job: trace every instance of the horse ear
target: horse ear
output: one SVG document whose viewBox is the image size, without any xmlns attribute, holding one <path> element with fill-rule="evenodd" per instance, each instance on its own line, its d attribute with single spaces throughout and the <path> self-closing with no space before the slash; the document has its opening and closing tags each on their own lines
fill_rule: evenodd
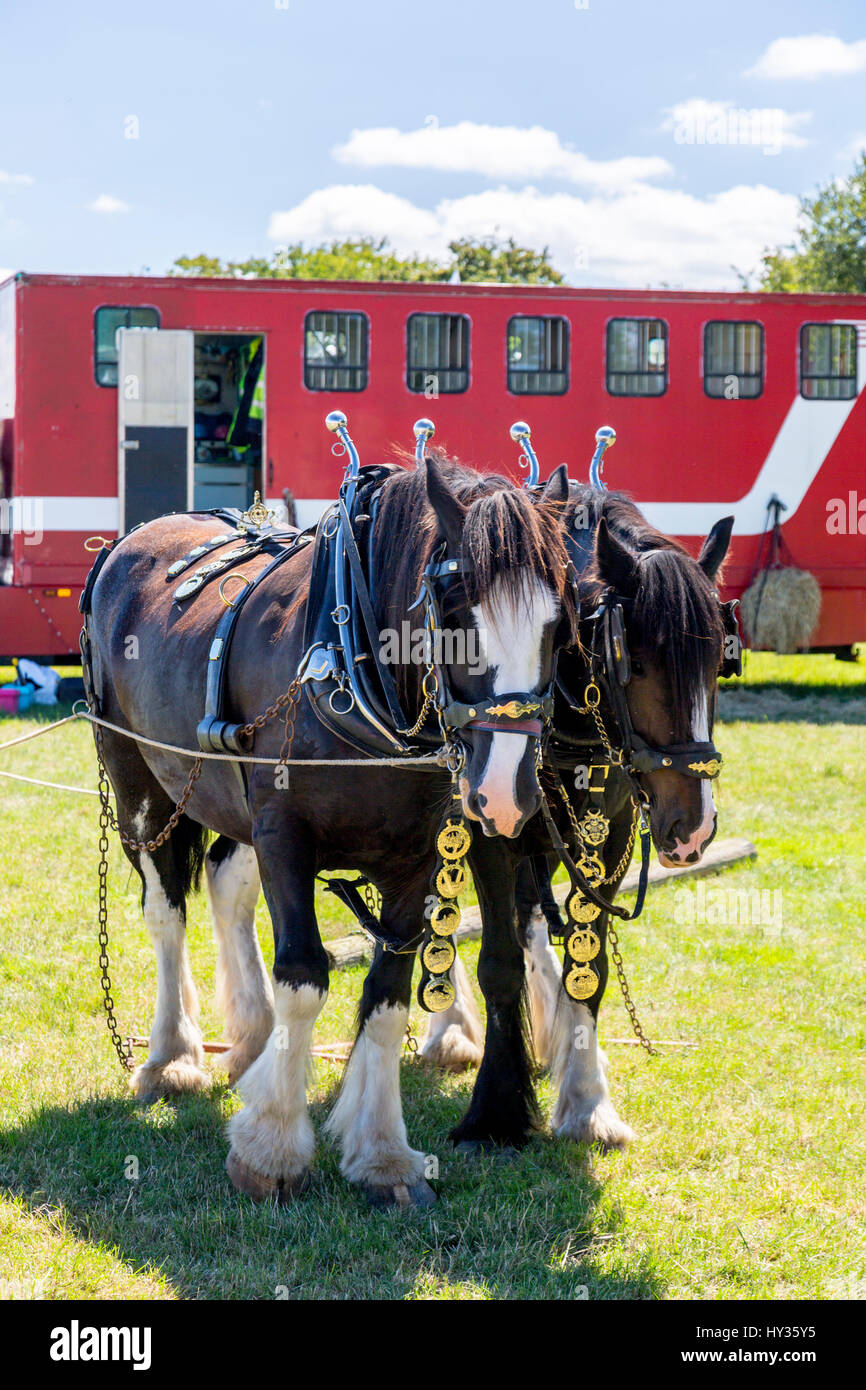
<svg viewBox="0 0 866 1390">
<path fill-rule="evenodd" d="M 467 509 L 450 488 L 439 465 L 434 458 L 427 456 L 426 461 L 426 485 L 428 500 L 436 515 L 450 553 L 455 554 L 459 551 Z"/>
<path fill-rule="evenodd" d="M 595 543 L 595 560 L 598 573 L 602 580 L 624 596 L 632 595 L 637 587 L 637 566 L 635 558 L 621 543 L 608 526 L 606 519 L 602 517 L 599 522 Z"/>
<path fill-rule="evenodd" d="M 541 495 L 541 500 L 547 502 L 563 503 L 567 501 L 569 496 L 569 484 L 567 466 L 564 462 L 552 473 L 545 486 Z"/>
<path fill-rule="evenodd" d="M 710 580 L 714 580 L 728 551 L 734 520 L 734 516 L 728 516 L 717 521 L 712 528 L 703 545 L 697 562 Z"/>
</svg>

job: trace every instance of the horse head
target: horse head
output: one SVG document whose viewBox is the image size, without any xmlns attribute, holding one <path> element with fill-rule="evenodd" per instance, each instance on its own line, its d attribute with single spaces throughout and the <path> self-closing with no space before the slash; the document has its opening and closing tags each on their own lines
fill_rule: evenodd
<svg viewBox="0 0 866 1390">
<path fill-rule="evenodd" d="M 696 561 L 676 542 L 649 524 L 628 496 L 571 483 L 566 521 L 567 547 L 577 579 L 581 610 L 581 646 L 563 655 L 557 679 L 573 710 L 585 707 L 579 723 L 582 738 L 607 739 L 606 756 L 625 767 L 639 798 L 647 808 L 660 862 L 668 867 L 698 860 L 716 833 L 716 814 L 711 785 L 722 760 L 712 744 L 716 681 L 726 655 L 725 638 L 731 626 L 714 587 L 729 544 L 733 518 L 725 518 L 714 525 Z"/>
<path fill-rule="evenodd" d="M 439 678 L 447 689 L 442 713 L 444 726 L 461 744 L 465 759 L 459 782 L 465 816 L 480 823 L 484 834 L 515 838 L 542 801 L 537 774 L 540 739 L 551 710 L 551 691 L 557 647 L 576 638 L 576 608 L 570 583 L 560 513 L 555 494 L 537 499 L 501 478 L 470 474 L 429 455 L 426 461 L 426 491 L 437 526 L 430 553 L 446 557 L 440 564 L 440 607 L 443 632 L 473 634 L 473 662 L 457 652 Z M 453 565 L 453 579 L 448 577 L 447 565 Z"/>
<path fill-rule="evenodd" d="M 648 798 L 652 832 L 662 865 L 670 867 L 698 861 L 716 832 L 716 813 L 711 782 L 719 773 L 720 759 L 712 743 L 717 678 L 723 661 L 725 627 L 714 583 L 728 548 L 733 518 L 717 521 L 696 559 L 649 527 L 621 534 L 601 516 L 595 535 L 594 572 L 621 618 L 624 651 L 612 653 L 614 669 L 608 677 L 620 691 L 630 730 L 619 730 L 635 775 Z"/>
</svg>

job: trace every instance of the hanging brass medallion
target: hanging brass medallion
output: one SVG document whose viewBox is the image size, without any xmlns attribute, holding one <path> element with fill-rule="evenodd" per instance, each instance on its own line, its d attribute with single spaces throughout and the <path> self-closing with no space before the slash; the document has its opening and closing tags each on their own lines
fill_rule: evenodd
<svg viewBox="0 0 866 1390">
<path fill-rule="evenodd" d="M 438 975 L 443 974 L 449 970 L 454 961 L 456 953 L 454 945 L 446 938 L 435 937 L 424 946 L 422 953 L 422 963 L 431 974 Z"/>
<path fill-rule="evenodd" d="M 595 958 L 599 953 L 601 946 L 600 938 L 594 931 L 587 929 L 572 933 L 566 943 L 566 950 L 571 959 L 580 964 L 584 964 Z"/>
<path fill-rule="evenodd" d="M 601 883 L 605 876 L 605 866 L 599 855 L 594 853 L 590 854 L 584 853 L 578 861 L 577 866 L 584 878 L 594 887 Z"/>
<path fill-rule="evenodd" d="M 460 910 L 455 902 L 440 902 L 434 909 L 430 919 L 430 923 L 433 933 L 439 937 L 448 937 L 456 930 L 460 922 Z"/>
<path fill-rule="evenodd" d="M 608 839 L 610 821 L 598 809 L 589 809 L 579 823 L 579 831 L 582 838 L 587 844 L 594 846 L 600 846 Z"/>
<path fill-rule="evenodd" d="M 564 984 L 565 991 L 573 1000 L 582 1001 L 589 999 L 596 993 L 599 983 L 598 975 L 586 964 L 579 965 L 575 964 L 567 974 Z"/>
<path fill-rule="evenodd" d="M 572 920 L 579 923 L 586 923 L 594 921 L 601 913 L 602 909 L 582 896 L 579 891 L 575 891 L 569 898 L 567 907 L 568 913 Z"/>
<path fill-rule="evenodd" d="M 467 852 L 471 843 L 471 835 L 467 827 L 463 824 L 449 821 L 439 833 L 436 844 L 437 850 L 441 857 L 446 860 L 452 860 L 461 859 Z"/>
<path fill-rule="evenodd" d="M 466 886 L 466 871 L 462 863 L 458 861 L 444 864 L 436 876 L 436 890 L 441 897 L 447 899 L 457 898 Z"/>
<path fill-rule="evenodd" d="M 422 992 L 422 1002 L 425 1009 L 430 1012 L 442 1012 L 451 1007 L 456 997 L 454 987 L 447 976 L 438 976 L 430 979 L 425 985 Z"/>
</svg>

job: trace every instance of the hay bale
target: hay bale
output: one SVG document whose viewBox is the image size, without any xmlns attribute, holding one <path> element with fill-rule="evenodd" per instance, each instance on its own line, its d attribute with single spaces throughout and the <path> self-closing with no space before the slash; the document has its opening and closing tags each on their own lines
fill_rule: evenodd
<svg viewBox="0 0 866 1390">
<path fill-rule="evenodd" d="M 740 611 L 750 647 L 774 651 L 779 654 L 790 654 L 808 646 L 819 619 L 821 606 L 821 589 L 813 574 L 794 567 L 780 567 L 760 572 L 742 597 Z"/>
</svg>

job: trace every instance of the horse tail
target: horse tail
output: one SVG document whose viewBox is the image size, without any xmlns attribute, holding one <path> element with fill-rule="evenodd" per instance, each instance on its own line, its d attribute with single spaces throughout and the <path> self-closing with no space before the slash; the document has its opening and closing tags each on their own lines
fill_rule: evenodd
<svg viewBox="0 0 866 1390">
<path fill-rule="evenodd" d="M 183 814 L 172 832 L 169 843 L 172 851 L 178 886 L 185 900 L 191 890 L 199 890 L 210 833 L 207 828 L 194 821 L 189 817 Z"/>
</svg>

